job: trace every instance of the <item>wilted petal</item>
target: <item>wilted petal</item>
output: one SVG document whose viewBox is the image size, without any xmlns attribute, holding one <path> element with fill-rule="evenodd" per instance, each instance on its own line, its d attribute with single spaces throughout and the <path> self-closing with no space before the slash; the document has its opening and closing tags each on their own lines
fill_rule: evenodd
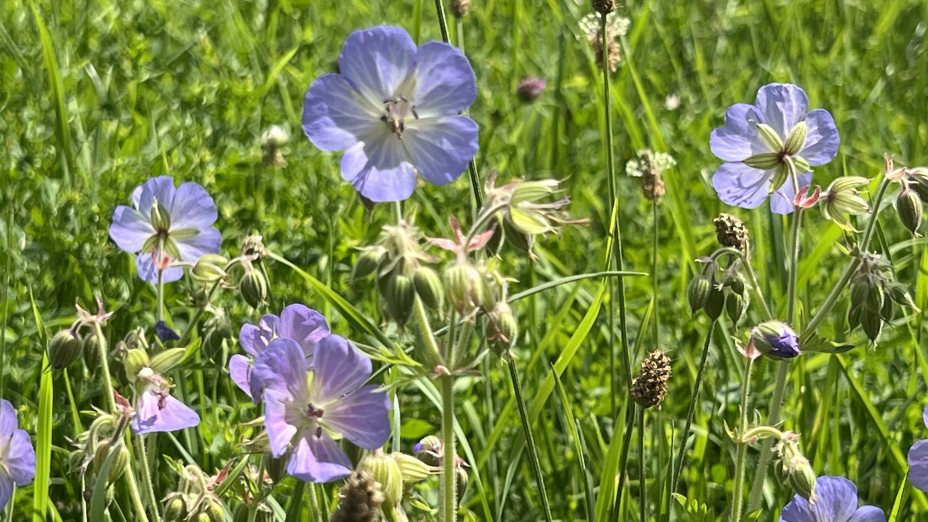
<svg viewBox="0 0 928 522">
<path fill-rule="evenodd" d="M 240 344 L 245 351 L 255 357 L 261 354 L 275 337 L 278 327 L 279 319 L 276 315 L 270 314 L 265 314 L 260 320 L 258 325 L 248 324 L 244 324 L 240 330 L 239 340 Z"/>
<path fill-rule="evenodd" d="M 126 206 L 118 206 L 114 212 L 111 225 L 109 231 L 109 235 L 121 250 L 130 253 L 135 253 L 141 250 L 144 244 L 155 232 L 149 221 L 148 217 L 144 216 L 134 209 Z"/>
<path fill-rule="evenodd" d="M 30 438 L 27 432 L 18 428 L 14 432 L 9 444 L 8 453 L 5 461 L 5 465 L 14 483 L 19 486 L 24 486 L 32 482 L 35 475 L 36 455 Z"/>
<path fill-rule="evenodd" d="M 360 140 L 362 136 L 369 135 L 375 127 L 384 125 L 379 119 L 384 110 L 383 99 L 375 102 L 363 96 L 343 77 L 337 74 L 328 74 L 315 80 L 305 95 L 302 122 L 303 131 L 313 144 L 323 150 L 334 151 L 346 149 Z"/>
<path fill-rule="evenodd" d="M 855 513 L 847 522 L 886 522 L 886 516 L 882 509 L 872 506 L 865 506 L 858 509 Z"/>
<path fill-rule="evenodd" d="M 196 183 L 190 182 L 184 182 L 176 190 L 172 204 L 169 210 L 171 218 L 171 230 L 190 228 L 200 230 L 210 227 L 217 219 L 218 215 L 216 206 L 212 198 L 203 187 Z"/>
<path fill-rule="evenodd" d="M 304 353 L 299 345 L 291 339 L 278 338 L 271 342 L 267 349 L 258 356 L 251 374 L 251 385 L 254 398 L 259 398 L 255 390 L 273 390 L 281 394 L 288 394 L 295 398 L 304 397 L 306 393 L 306 382 L 307 364 Z"/>
<path fill-rule="evenodd" d="M 754 106 L 746 104 L 737 104 L 730 107 L 726 113 L 724 126 L 714 129 L 710 136 L 710 149 L 715 156 L 724 161 L 739 162 L 759 153 L 771 152 L 770 148 L 757 133 L 756 124 L 762 121 Z"/>
<path fill-rule="evenodd" d="M 330 482 L 346 476 L 350 474 L 352 466 L 351 462 L 335 441 L 320 429 L 316 433 L 303 435 L 298 440 L 292 452 L 288 465 L 287 473 L 301 480 L 319 483 Z"/>
<path fill-rule="evenodd" d="M 426 119 L 409 122 L 403 135 L 403 139 L 417 171 L 421 176 L 434 185 L 442 185 L 452 182 L 460 176 L 476 153 L 478 148 L 478 128 L 476 123 L 466 116 L 452 116 L 436 119 Z"/>
<path fill-rule="evenodd" d="M 330 334 L 329 326 L 322 314 L 301 304 L 293 304 L 286 307 L 281 313 L 278 331 L 279 337 L 292 339 L 300 345 L 307 357 L 312 356 L 315 344 L 320 340 Z"/>
<path fill-rule="evenodd" d="M 476 97 L 476 85 L 474 72 L 468 60 L 461 51 L 445 43 L 433 41 L 424 44 L 419 48 L 416 57 L 416 82 L 413 100 L 420 119 L 455 114 L 469 107 Z"/>
<path fill-rule="evenodd" d="M 236 386 L 251 398 L 253 398 L 250 386 L 250 376 L 252 368 L 252 363 L 247 357 L 237 354 L 231 356 L 229 363 L 230 376 Z"/>
<path fill-rule="evenodd" d="M 778 214 L 788 214 L 794 211 L 794 207 L 793 203 L 796 193 L 793 186 L 792 180 L 787 179 L 781 187 L 771 195 L 770 204 L 772 212 Z M 797 175 L 797 182 L 800 189 L 811 184 L 811 172 Z"/>
<path fill-rule="evenodd" d="M 137 271 L 140 278 L 145 281 L 153 284 L 157 283 L 157 271 L 155 267 L 151 253 L 140 252 L 136 259 Z M 178 280 L 182 278 L 184 271 L 182 267 L 172 266 L 164 270 L 163 279 L 163 283 L 170 283 Z"/>
<path fill-rule="evenodd" d="M 311 393 L 313 403 L 321 405 L 337 400 L 344 395 L 358 389 L 370 376 L 372 372 L 371 360 L 349 344 L 347 340 L 337 335 L 331 335 L 318 342 L 313 356 L 314 374 Z M 322 407 L 328 410 L 328 405 Z"/>
<path fill-rule="evenodd" d="M 132 430 L 139 435 L 156 432 L 168 432 L 193 427 L 199 424 L 200 419 L 196 412 L 166 392 L 150 389 L 141 394 L 136 410 L 136 415 L 132 422 Z"/>
<path fill-rule="evenodd" d="M 406 31 L 399 27 L 381 26 L 353 32 L 344 43 L 339 60 L 339 68 L 342 75 L 367 99 L 372 103 L 380 103 L 395 96 L 400 85 L 404 81 L 415 62 L 416 46 Z"/>
<path fill-rule="evenodd" d="M 817 109 L 810 112 L 806 118 L 807 128 L 806 138 L 803 147 L 798 154 L 812 166 L 823 165 L 833 160 L 836 156 L 840 140 L 836 126 L 832 116 L 827 110 Z"/>
<path fill-rule="evenodd" d="M 173 240 L 176 246 L 181 260 L 190 263 L 194 263 L 207 253 L 218 253 L 221 241 L 221 236 L 219 231 L 212 226 L 202 230 L 192 237 Z"/>
<path fill-rule="evenodd" d="M 265 423 L 272 455 L 276 457 L 282 456 L 287 450 L 293 438 L 297 432 L 297 428 L 287 422 L 287 404 L 294 398 L 285 392 L 280 392 L 274 389 L 268 389 L 264 395 L 265 413 Z"/>
<path fill-rule="evenodd" d="M 918 440 L 910 449 L 908 453 L 909 475 L 909 479 L 916 488 L 923 491 L 928 491 L 928 440 Z"/>
<path fill-rule="evenodd" d="M 361 195 L 374 202 L 402 201 L 410 197 L 415 187 L 416 181 L 415 172 L 412 165 L 405 156 L 401 142 L 384 128 L 379 138 L 355 144 L 346 151 L 341 160 L 341 176 L 347 181 L 351 182 Z"/>
<path fill-rule="evenodd" d="M 369 385 L 355 391 L 338 400 L 335 404 L 327 408 L 323 417 L 325 424 L 334 431 L 341 434 L 357 446 L 367 449 L 375 449 L 381 447 L 389 437 L 391 430 L 388 412 L 390 408 L 390 402 L 386 393 L 378 390 L 377 386 Z"/>
<path fill-rule="evenodd" d="M 145 216 L 150 216 L 153 201 L 157 200 L 165 209 L 170 209 L 176 192 L 173 179 L 169 176 L 160 176 L 148 180 L 142 186 L 138 202 L 138 211 Z"/>
<path fill-rule="evenodd" d="M 758 208 L 768 195 L 770 183 L 773 172 L 756 169 L 740 163 L 723 163 L 712 177 L 713 185 L 720 199 L 726 204 L 749 209 Z"/>
<path fill-rule="evenodd" d="M 808 98 L 804 90 L 795 85 L 773 83 L 761 87 L 757 93 L 756 106 L 763 116 L 766 123 L 772 127 L 781 138 L 785 140 L 794 126 L 805 118 L 808 111 Z"/>
</svg>

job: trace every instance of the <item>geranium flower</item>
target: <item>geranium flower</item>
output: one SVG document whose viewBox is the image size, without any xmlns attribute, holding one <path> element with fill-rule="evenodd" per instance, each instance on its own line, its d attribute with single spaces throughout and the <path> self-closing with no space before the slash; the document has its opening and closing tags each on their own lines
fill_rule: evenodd
<svg viewBox="0 0 928 522">
<path fill-rule="evenodd" d="M 793 212 L 793 201 L 796 193 L 791 175 L 797 176 L 795 182 L 800 188 L 811 183 L 811 167 L 823 165 L 834 159 L 840 141 L 833 118 L 826 110 L 818 109 L 808 112 L 808 97 L 800 87 L 789 84 L 769 84 L 760 88 L 754 105 L 738 104 L 731 106 L 726 113 L 725 125 L 711 132 L 710 146 L 714 155 L 726 162 L 714 174 L 712 182 L 721 200 L 727 204 L 750 209 L 757 208 L 772 192 L 771 209 L 774 213 L 787 214 Z"/>
<path fill-rule="evenodd" d="M 231 378 L 238 387 L 256 402 L 261 401 L 261 392 L 260 383 L 252 382 L 251 377 L 254 359 L 260 356 L 274 339 L 279 338 L 291 339 L 298 343 L 307 359 L 311 359 L 317 342 L 330 334 L 329 326 L 322 314 L 301 304 L 293 304 L 284 308 L 279 317 L 269 313 L 262 317 L 258 325 L 244 324 L 241 329 L 239 339 L 240 344 L 250 357 L 236 354 L 230 358 L 229 367 Z"/>
<path fill-rule="evenodd" d="M 364 385 L 372 373 L 371 361 L 339 335 L 329 335 L 316 344 L 311 368 L 300 345 L 291 339 L 275 339 L 257 359 L 252 375 L 264 386 L 265 422 L 272 456 L 279 458 L 289 451 L 287 473 L 301 480 L 322 483 L 345 477 L 351 473 L 352 463 L 335 440 L 344 437 L 361 448 L 374 449 L 381 447 L 390 435 L 389 409 L 390 405 L 387 394 L 374 385 Z"/>
<path fill-rule="evenodd" d="M 167 175 L 150 179 L 134 190 L 132 195 L 133 207 L 118 206 L 114 212 L 109 234 L 119 248 L 129 253 L 137 254 L 137 270 L 140 277 L 147 282 L 157 283 L 158 270 L 163 271 L 163 282 L 171 282 L 180 279 L 184 270 L 178 266 L 170 266 L 174 262 L 194 263 L 205 254 L 218 252 L 220 244 L 220 233 L 213 225 L 218 215 L 214 201 L 200 185 L 192 182 L 186 182 L 175 188 L 173 179 Z"/>
<path fill-rule="evenodd" d="M 32 482 L 35 474 L 36 455 L 27 431 L 18 428 L 18 423 L 14 407 L 7 401 L 0 398 L 0 511 L 1 513 L 12 495 L 14 486 L 24 486 Z"/>
<path fill-rule="evenodd" d="M 858 508 L 857 488 L 852 482 L 842 477 L 822 476 L 817 479 L 814 490 L 814 499 L 812 503 L 799 495 L 795 495 L 792 501 L 786 505 L 780 515 L 780 522 L 886 522 L 885 514 L 880 508 L 872 506 L 863 506 Z"/>
<path fill-rule="evenodd" d="M 928 492 L 928 440 L 924 439 L 913 444 L 908 453 L 909 475 L 909 480 L 917 489 Z M 923 421 L 928 427 L 928 407 L 923 411 Z"/>
<path fill-rule="evenodd" d="M 436 185 L 444 185 L 458 178 L 478 149 L 478 126 L 470 118 L 458 114 L 472 104 L 476 94 L 474 71 L 462 52 L 446 44 L 432 41 L 417 47 L 405 30 L 395 27 L 382 26 L 353 32 L 344 43 L 339 60 L 339 74 L 328 74 L 317 79 L 306 92 L 302 123 L 304 132 L 313 144 L 325 151 L 346 151 L 341 159 L 341 175 L 366 198 L 375 202 L 400 201 L 410 197 L 415 187 L 417 174 Z"/>
<path fill-rule="evenodd" d="M 131 425 L 134 432 L 140 435 L 157 432 L 169 432 L 197 426 L 200 421 L 199 415 L 193 410 L 171 395 L 168 381 L 150 368 L 144 368 L 139 372 L 138 377 L 144 384 L 144 388 L 137 401 L 136 408 L 136 414 Z"/>
</svg>

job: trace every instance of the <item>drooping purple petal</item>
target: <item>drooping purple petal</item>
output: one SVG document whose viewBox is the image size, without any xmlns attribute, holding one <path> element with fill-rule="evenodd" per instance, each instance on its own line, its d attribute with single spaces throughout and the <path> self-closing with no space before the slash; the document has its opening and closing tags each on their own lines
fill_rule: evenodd
<svg viewBox="0 0 928 522">
<path fill-rule="evenodd" d="M 176 189 L 172 204 L 169 209 L 171 217 L 171 231 L 186 228 L 201 230 L 208 228 L 218 219 L 217 209 L 212 197 L 198 184 L 191 182 L 184 182 Z"/>
<path fill-rule="evenodd" d="M 404 135 L 404 141 L 413 163 L 421 176 L 434 185 L 442 185 L 452 182 L 460 176 L 476 153 L 478 148 L 478 128 L 476 123 L 466 116 L 451 116 L 437 119 L 424 119 L 410 122 Z"/>
<path fill-rule="evenodd" d="M 341 176 L 350 183 L 366 198 L 375 202 L 401 201 L 409 198 L 415 188 L 416 178 L 413 167 L 406 158 L 400 142 L 384 128 L 380 138 L 358 143 L 347 149 L 341 160 Z"/>
<path fill-rule="evenodd" d="M 326 426 L 341 434 L 357 446 L 367 449 L 373 449 L 380 448 L 390 436 L 391 428 L 388 412 L 390 408 L 390 402 L 388 396 L 376 386 L 367 385 L 345 396 L 333 405 L 327 408 L 323 418 Z"/>
<path fill-rule="evenodd" d="M 886 522 L 887 519 L 885 514 L 882 509 L 874 506 L 862 506 L 848 520 L 847 522 Z"/>
<path fill-rule="evenodd" d="M 792 181 L 788 179 L 780 188 L 770 196 L 770 205 L 772 213 L 781 214 L 788 214 L 794 211 L 794 207 L 793 203 L 796 193 Z M 806 173 L 797 175 L 797 182 L 800 189 L 807 186 L 811 183 L 812 173 Z"/>
<path fill-rule="evenodd" d="M 305 95 L 302 119 L 302 127 L 305 134 L 315 146 L 326 151 L 336 151 L 345 149 L 355 144 L 364 136 L 370 135 L 377 127 L 382 127 L 383 123 L 379 119 L 384 110 L 383 99 L 376 104 L 371 100 L 363 96 L 343 77 L 337 74 L 328 74 L 315 80 Z"/>
<path fill-rule="evenodd" d="M 353 32 L 345 41 L 339 59 L 340 72 L 348 82 L 373 104 L 380 103 L 395 96 L 399 87 L 406 79 L 415 62 L 416 54 L 416 46 L 406 31 L 398 27 L 381 26 Z"/>
<path fill-rule="evenodd" d="M 2 513 L 13 492 L 13 483 L 11 478 L 5 474 L 1 468 L 0 470 L 0 513 Z"/>
<path fill-rule="evenodd" d="M 710 149 L 715 156 L 724 161 L 741 162 L 758 153 L 771 152 L 770 148 L 757 133 L 756 124 L 764 122 L 754 106 L 742 103 L 731 106 L 726 113 L 724 126 L 714 129 L 710 136 Z"/>
<path fill-rule="evenodd" d="M 278 338 L 271 342 L 267 349 L 257 357 L 251 376 L 250 381 L 253 397 L 259 400 L 260 394 L 256 390 L 273 390 L 280 394 L 288 394 L 296 400 L 306 396 L 306 374 L 308 367 L 302 348 L 293 339 Z"/>
<path fill-rule="evenodd" d="M 321 405 L 336 401 L 344 395 L 358 389 L 370 376 L 372 372 L 371 360 L 355 348 L 345 339 L 337 335 L 330 335 L 319 342 L 316 347 L 313 359 L 315 376 L 313 380 L 311 394 L 315 402 Z"/>
<path fill-rule="evenodd" d="M 287 450 L 298 431 L 297 427 L 287 422 L 287 405 L 294 399 L 289 393 L 275 389 L 267 389 L 264 394 L 265 414 L 265 423 L 272 455 L 276 457 L 282 456 Z"/>
<path fill-rule="evenodd" d="M 445 43 L 433 41 L 421 45 L 416 55 L 416 82 L 413 98 L 419 118 L 429 118 L 456 114 L 470 106 L 476 97 L 476 82 L 473 70 L 465 55 L 459 50 Z"/>
<path fill-rule="evenodd" d="M 130 253 L 135 253 L 142 249 L 144 244 L 155 232 L 149 221 L 149 217 L 141 214 L 133 208 L 121 205 L 117 207 L 113 214 L 112 221 L 108 234 L 121 250 Z"/>
<path fill-rule="evenodd" d="M 764 118 L 765 122 L 784 140 L 797 123 L 804 119 L 808 111 L 808 98 L 804 90 L 795 85 L 774 83 L 763 86 L 758 91 L 755 105 Z"/>
<path fill-rule="evenodd" d="M 301 304 L 293 304 L 284 308 L 281 314 L 278 329 L 278 335 L 283 338 L 293 339 L 300 345 L 307 357 L 311 357 L 316 343 L 331 333 L 323 315 Z"/>
<path fill-rule="evenodd" d="M 723 163 L 713 176 L 712 183 L 720 199 L 726 204 L 751 209 L 759 207 L 769 194 L 770 181 L 774 172 L 756 169 L 741 163 Z"/>
<path fill-rule="evenodd" d="M 279 318 L 275 315 L 271 314 L 265 314 L 261 319 L 258 325 L 248 324 L 244 324 L 240 330 L 239 341 L 243 349 L 252 356 L 256 357 L 262 353 L 274 338 L 278 329 Z"/>
<path fill-rule="evenodd" d="M 204 255 L 211 253 L 218 253 L 221 242 L 221 236 L 219 231 L 213 227 L 209 227 L 201 230 L 194 236 L 175 239 L 175 243 L 181 260 L 190 263 L 194 263 Z"/>
<path fill-rule="evenodd" d="M 35 475 L 36 459 L 36 455 L 30 438 L 27 432 L 21 429 L 18 429 L 14 431 L 8 450 L 6 459 L 4 463 L 14 483 L 19 486 L 24 486 L 32 482 Z"/>
<path fill-rule="evenodd" d="M 318 429 L 316 433 L 305 434 L 299 438 L 294 447 L 287 468 L 288 473 L 298 479 L 318 483 L 327 483 L 345 477 L 351 473 L 352 466 L 351 462 L 335 441 L 330 438 L 324 431 Z"/>
<path fill-rule="evenodd" d="M 908 453 L 909 475 L 909 479 L 915 488 L 924 491 L 928 491 L 928 440 L 918 440 L 910 449 Z"/>
<path fill-rule="evenodd" d="M 150 216 L 153 201 L 157 200 L 161 206 L 169 210 L 172 204 L 176 191 L 173 179 L 169 176 L 160 176 L 155 178 L 150 179 L 143 184 L 138 203 L 138 211 L 145 216 Z"/>
<path fill-rule="evenodd" d="M 817 109 L 810 112 L 806 117 L 807 133 L 803 148 L 799 151 L 798 155 L 804 158 L 812 166 L 820 166 L 828 163 L 835 158 L 840 141 L 839 135 L 832 115 L 827 110 Z"/>
<path fill-rule="evenodd" d="M 153 388 L 145 391 L 141 394 L 136 409 L 136 415 L 132 422 L 132 428 L 135 433 L 142 434 L 157 432 L 168 432 L 198 426 L 200 419 L 196 412 L 166 392 Z"/>
<path fill-rule="evenodd" d="M 231 356 L 229 363 L 230 376 L 236 386 L 251 398 L 253 398 L 250 386 L 250 376 L 252 368 L 252 363 L 247 357 L 237 354 Z"/>
</svg>

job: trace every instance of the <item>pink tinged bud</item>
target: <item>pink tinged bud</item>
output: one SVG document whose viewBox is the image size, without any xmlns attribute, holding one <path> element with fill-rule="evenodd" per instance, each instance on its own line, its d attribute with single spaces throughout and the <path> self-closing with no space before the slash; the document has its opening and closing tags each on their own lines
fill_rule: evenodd
<svg viewBox="0 0 928 522">
<path fill-rule="evenodd" d="M 818 201 L 821 195 L 821 188 L 817 185 L 812 193 L 808 193 L 811 186 L 807 186 L 800 188 L 794 199 L 793 203 L 797 208 L 807 209 L 813 207 Z"/>
</svg>

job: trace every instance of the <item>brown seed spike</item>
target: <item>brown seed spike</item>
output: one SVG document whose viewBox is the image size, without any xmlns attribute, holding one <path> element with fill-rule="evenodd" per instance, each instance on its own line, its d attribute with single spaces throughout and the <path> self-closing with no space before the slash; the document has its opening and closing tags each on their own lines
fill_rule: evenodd
<svg viewBox="0 0 928 522">
<path fill-rule="evenodd" d="M 384 495 L 380 484 L 366 471 L 352 473 L 339 493 L 339 504 L 337 509 L 330 518 L 331 522 L 378 522 L 382 519 L 380 509 L 384 499 Z"/>
<path fill-rule="evenodd" d="M 668 390 L 667 383 L 671 374 L 671 361 L 663 351 L 659 349 L 650 353 L 642 363 L 639 375 L 633 380 L 630 391 L 631 398 L 643 407 L 647 408 L 659 405 L 665 398 Z"/>
<path fill-rule="evenodd" d="M 468 13 L 470 6 L 470 0 L 452 0 L 451 5 L 451 9 L 452 13 L 455 17 L 460 18 L 464 17 Z"/>
<path fill-rule="evenodd" d="M 722 246 L 727 247 L 734 248 L 742 252 L 747 253 L 749 241 L 748 232 L 742 221 L 733 215 L 722 213 L 713 221 L 716 227 L 716 233 L 718 241 Z"/>
<path fill-rule="evenodd" d="M 592 7 L 598 12 L 602 14 L 609 14 L 615 10 L 615 0 L 592 0 Z"/>
</svg>

